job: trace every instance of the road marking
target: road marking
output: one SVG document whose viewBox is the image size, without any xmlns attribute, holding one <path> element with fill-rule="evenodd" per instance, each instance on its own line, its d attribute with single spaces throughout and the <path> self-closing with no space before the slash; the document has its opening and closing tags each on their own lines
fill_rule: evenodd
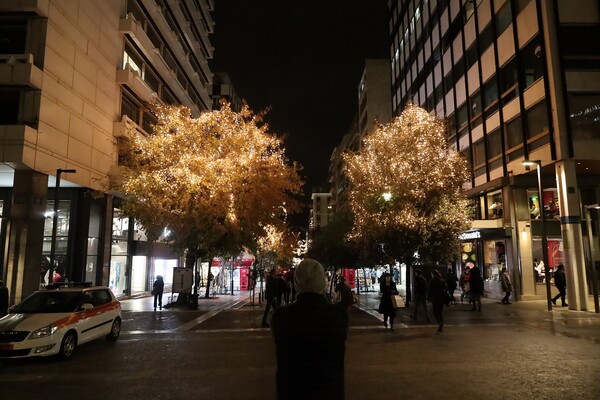
<svg viewBox="0 0 600 400">
<path fill-rule="evenodd" d="M 362 311 L 372 316 L 373 316 L 383 322 L 383 315 L 371 308 L 368 308 L 359 303 L 355 305 L 357 306 L 356 307 Z M 407 324 L 397 321 L 395 326 L 405 329 L 409 327 Z"/>
<path fill-rule="evenodd" d="M 171 332 L 184 331 L 189 330 L 211 318 L 223 311 L 235 308 L 237 306 L 248 301 L 249 300 L 239 300 L 227 303 L 220 305 L 197 318 L 182 325 L 176 328 L 171 330 Z"/>
</svg>

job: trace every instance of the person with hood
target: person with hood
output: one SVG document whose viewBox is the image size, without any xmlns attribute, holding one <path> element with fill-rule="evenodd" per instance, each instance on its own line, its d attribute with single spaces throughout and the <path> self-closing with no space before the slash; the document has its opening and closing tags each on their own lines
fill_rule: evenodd
<svg viewBox="0 0 600 400">
<path fill-rule="evenodd" d="M 344 384 L 345 343 L 349 324 L 349 317 L 346 308 L 328 302 L 323 294 L 328 284 L 323 267 L 318 261 L 311 259 L 304 259 L 297 267 L 294 274 L 294 282 L 297 293 L 297 300 L 287 307 L 276 308 L 271 320 L 271 329 L 275 344 L 277 365 L 276 375 L 277 399 L 281 400 L 300 399 L 336 399 L 341 400 L 345 398 Z"/>
<path fill-rule="evenodd" d="M 152 293 L 154 297 L 154 311 L 156 311 L 157 306 L 157 302 L 160 310 L 162 309 L 162 299 L 164 288 L 164 281 L 162 276 L 157 274 L 155 282 L 154 281 L 153 286 Z"/>
<path fill-rule="evenodd" d="M 471 269 L 470 277 L 469 278 L 470 294 L 473 305 L 471 310 L 481 312 L 481 299 L 484 293 L 484 283 L 479 267 L 476 266 Z"/>
</svg>

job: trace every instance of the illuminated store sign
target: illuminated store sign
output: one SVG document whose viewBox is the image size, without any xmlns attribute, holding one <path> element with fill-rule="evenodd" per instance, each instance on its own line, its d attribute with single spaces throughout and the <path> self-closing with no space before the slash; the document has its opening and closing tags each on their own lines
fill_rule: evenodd
<svg viewBox="0 0 600 400">
<path fill-rule="evenodd" d="M 459 239 L 462 240 L 470 240 L 479 239 L 481 238 L 481 234 L 480 231 L 473 231 L 469 232 L 465 232 L 459 235 Z"/>
</svg>

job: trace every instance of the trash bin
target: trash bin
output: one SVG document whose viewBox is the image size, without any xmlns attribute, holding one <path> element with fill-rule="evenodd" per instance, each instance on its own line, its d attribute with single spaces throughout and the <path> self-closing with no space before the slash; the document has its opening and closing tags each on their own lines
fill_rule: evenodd
<svg viewBox="0 0 600 400">
<path fill-rule="evenodd" d="M 188 309 L 191 310 L 197 310 L 198 308 L 198 299 L 199 295 L 197 294 L 190 294 L 189 296 Z"/>
</svg>

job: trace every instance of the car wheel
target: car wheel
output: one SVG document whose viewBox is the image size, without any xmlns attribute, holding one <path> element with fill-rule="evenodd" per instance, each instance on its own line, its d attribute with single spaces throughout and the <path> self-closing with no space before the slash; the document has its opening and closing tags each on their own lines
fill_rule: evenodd
<svg viewBox="0 0 600 400">
<path fill-rule="evenodd" d="M 115 341 L 119 337 L 121 329 L 121 322 L 120 318 L 116 318 L 113 322 L 110 333 L 106 336 L 108 340 Z"/>
<path fill-rule="evenodd" d="M 62 340 L 60 349 L 60 353 L 58 354 L 61 359 L 65 360 L 69 359 L 72 355 L 75 349 L 77 342 L 76 334 L 71 331 L 66 333 Z"/>
</svg>

